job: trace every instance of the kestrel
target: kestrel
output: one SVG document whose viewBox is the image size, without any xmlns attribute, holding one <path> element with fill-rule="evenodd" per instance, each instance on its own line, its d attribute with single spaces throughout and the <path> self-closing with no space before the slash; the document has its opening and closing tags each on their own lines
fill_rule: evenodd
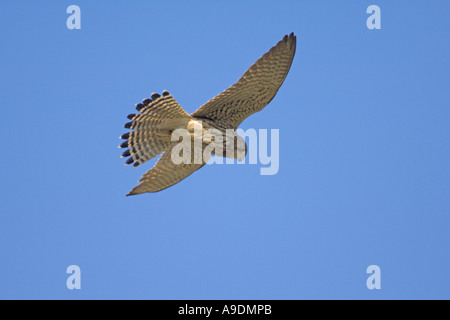
<svg viewBox="0 0 450 320">
<path fill-rule="evenodd" d="M 129 157 L 125 164 L 131 164 L 135 167 L 163 153 L 153 168 L 143 175 L 138 186 L 131 190 L 127 195 L 133 195 L 149 192 L 157 192 L 167 188 L 181 181 L 203 166 L 209 160 L 194 161 L 194 152 L 191 152 L 191 162 L 175 164 L 171 155 L 179 141 L 173 141 L 172 134 L 178 129 L 184 129 L 191 134 L 191 139 L 195 139 L 193 132 L 196 125 L 201 124 L 203 132 L 208 129 L 216 129 L 223 133 L 226 138 L 239 142 L 232 144 L 232 150 L 226 150 L 228 144 L 224 143 L 222 151 L 218 154 L 217 150 L 213 154 L 240 159 L 244 158 L 247 152 L 247 147 L 244 139 L 235 133 L 239 125 L 249 116 L 263 109 L 273 99 L 289 72 L 296 51 L 296 36 L 292 33 L 287 35 L 252 65 L 235 84 L 207 102 L 192 114 L 188 114 L 178 103 L 168 91 L 163 91 L 162 95 L 151 93 L 151 99 L 144 99 L 142 103 L 135 105 L 139 114 L 130 114 L 127 118 L 133 121 L 125 123 L 124 127 L 132 130 L 119 137 L 125 141 L 118 148 L 128 148 L 121 157 Z M 202 150 L 207 146 L 204 141 L 201 146 Z"/>
</svg>

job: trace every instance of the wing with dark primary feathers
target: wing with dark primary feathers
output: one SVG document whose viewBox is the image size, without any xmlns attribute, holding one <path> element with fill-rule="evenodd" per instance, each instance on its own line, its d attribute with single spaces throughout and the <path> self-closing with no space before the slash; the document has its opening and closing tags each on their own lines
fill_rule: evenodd
<svg viewBox="0 0 450 320">
<path fill-rule="evenodd" d="M 127 196 L 140 194 L 147 192 L 153 193 L 163 190 L 181 181 L 202 167 L 210 158 L 204 158 L 199 164 L 195 163 L 194 154 L 194 150 L 192 150 L 190 163 L 184 164 L 186 163 L 175 164 L 172 158 L 172 151 L 174 147 L 178 142 L 176 142 L 167 149 L 162 155 L 154 167 L 143 175 L 139 182 L 142 182 L 128 193 Z"/>
<path fill-rule="evenodd" d="M 274 97 L 289 72 L 294 56 L 296 48 L 296 37 L 292 32 L 289 36 L 287 35 L 265 54 L 252 65 L 235 84 L 209 101 L 192 114 L 194 117 L 210 119 L 230 129 L 236 129 L 246 118 L 255 113 L 262 110 Z"/>
</svg>

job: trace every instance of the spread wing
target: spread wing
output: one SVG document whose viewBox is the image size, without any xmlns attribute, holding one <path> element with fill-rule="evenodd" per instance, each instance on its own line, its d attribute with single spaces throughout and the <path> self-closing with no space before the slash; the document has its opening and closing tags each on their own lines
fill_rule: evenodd
<svg viewBox="0 0 450 320">
<path fill-rule="evenodd" d="M 210 158 L 201 159 L 197 165 L 194 160 L 194 151 L 191 152 L 191 160 L 189 164 L 181 163 L 176 165 L 172 159 L 172 151 L 177 144 L 176 142 L 166 150 L 152 169 L 145 173 L 139 181 L 141 183 L 127 194 L 127 196 L 139 194 L 147 192 L 157 192 L 165 189 L 181 181 L 203 166 Z"/>
<path fill-rule="evenodd" d="M 274 97 L 287 75 L 292 63 L 296 48 L 296 37 L 292 32 L 288 37 L 287 35 L 272 48 L 252 65 L 235 84 L 209 101 L 191 115 L 195 117 L 209 119 L 228 128 L 232 128 L 236 129 L 245 119 L 256 112 L 261 111 Z"/>
</svg>

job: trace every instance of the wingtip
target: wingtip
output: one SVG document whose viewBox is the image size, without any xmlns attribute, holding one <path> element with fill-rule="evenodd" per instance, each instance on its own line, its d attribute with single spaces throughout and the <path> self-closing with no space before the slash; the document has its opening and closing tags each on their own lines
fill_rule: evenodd
<svg viewBox="0 0 450 320">
<path fill-rule="evenodd" d="M 295 36 L 294 32 L 291 32 L 288 37 L 288 41 L 294 41 L 295 43 L 296 39 L 296 34 Z"/>
<path fill-rule="evenodd" d="M 291 49 L 296 47 L 296 34 L 295 36 L 294 32 L 291 32 L 288 37 L 287 35 L 284 37 L 287 37 L 286 43 L 288 43 L 290 48 L 291 48 Z"/>
<path fill-rule="evenodd" d="M 286 44 L 291 48 L 293 47 L 291 46 L 296 46 L 296 36 L 293 31 L 289 34 L 285 34 L 282 39 L 283 40 L 280 40 L 279 44 L 284 43 L 282 44 Z"/>
<path fill-rule="evenodd" d="M 133 196 L 140 194 L 141 194 L 140 192 L 136 192 L 135 189 L 137 188 L 133 188 L 131 191 L 126 194 L 126 197 Z"/>
</svg>

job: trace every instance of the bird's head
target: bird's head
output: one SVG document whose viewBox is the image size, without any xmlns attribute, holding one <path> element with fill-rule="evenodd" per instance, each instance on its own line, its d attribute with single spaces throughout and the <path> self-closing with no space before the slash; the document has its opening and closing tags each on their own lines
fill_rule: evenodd
<svg viewBox="0 0 450 320">
<path fill-rule="evenodd" d="M 245 159 L 247 152 L 247 145 L 244 138 L 236 134 L 235 136 L 234 151 L 234 158 L 235 158 L 239 161 L 241 161 Z"/>
<path fill-rule="evenodd" d="M 221 153 L 224 157 L 237 159 L 240 161 L 244 160 L 247 153 L 247 146 L 244 138 L 238 135 L 235 130 L 227 129 L 225 134 L 223 137 L 224 141 L 223 142 L 223 148 Z"/>
</svg>

